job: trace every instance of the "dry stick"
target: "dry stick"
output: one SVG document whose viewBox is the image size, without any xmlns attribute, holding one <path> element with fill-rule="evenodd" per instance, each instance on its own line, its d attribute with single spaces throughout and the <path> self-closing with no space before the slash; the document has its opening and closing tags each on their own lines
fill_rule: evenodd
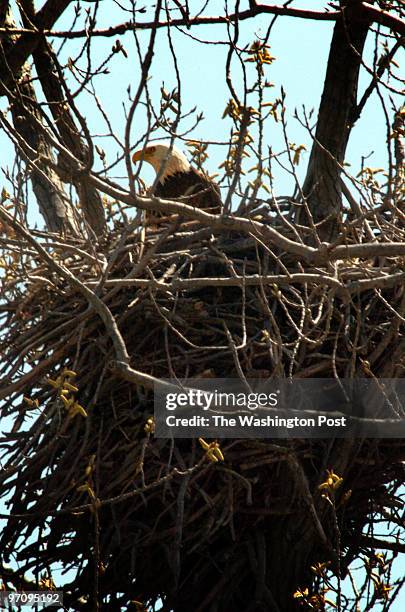
<svg viewBox="0 0 405 612">
<path fill-rule="evenodd" d="M 138 106 L 139 101 L 146 84 L 153 56 L 156 36 L 156 27 L 154 27 L 151 32 L 147 50 L 144 59 L 141 63 L 141 76 L 137 91 L 131 105 L 125 127 L 125 162 L 128 176 L 130 183 L 130 189 L 133 194 L 134 192 L 134 179 L 130 156 L 130 149 L 131 129 L 135 112 Z M 162 6 L 162 0 L 157 0 L 154 15 L 154 23 L 157 24 L 159 20 L 159 16 Z"/>
<path fill-rule="evenodd" d="M 401 39 L 396 41 L 392 48 L 381 56 L 380 60 L 378 62 L 378 67 L 373 76 L 361 99 L 355 108 L 353 116 L 351 120 L 353 124 L 358 120 L 370 96 L 373 92 L 377 84 L 380 80 L 385 71 L 389 68 L 394 56 L 398 50 L 402 48 L 404 41 Z"/>
<path fill-rule="evenodd" d="M 177 513 L 173 545 L 174 563 L 173 571 L 174 575 L 174 587 L 176 591 L 178 589 L 181 570 L 181 552 L 183 536 L 184 520 L 184 501 L 191 475 L 189 472 L 183 479 L 180 485 L 177 497 Z"/>
<path fill-rule="evenodd" d="M 405 543 L 396 542 L 392 542 L 369 536 L 361 534 L 355 539 L 358 543 L 358 540 L 367 547 L 378 549 L 392 550 L 392 551 L 405 553 Z"/>
<path fill-rule="evenodd" d="M 236 370 L 238 373 L 239 377 L 242 382 L 245 389 L 249 394 L 252 390 L 247 380 L 240 362 L 238 354 L 238 350 L 236 346 L 232 336 L 224 320 L 223 324 L 226 334 L 233 358 Z"/>
<path fill-rule="evenodd" d="M 256 275 L 227 277 L 175 278 L 168 284 L 155 279 L 137 278 L 124 278 L 110 279 L 105 282 L 105 287 L 140 287 L 144 289 L 154 289 L 164 291 L 183 291 L 208 287 L 231 287 L 254 286 L 279 284 L 282 285 L 291 285 L 295 283 L 320 283 L 343 292 L 352 292 L 379 286 L 391 287 L 402 282 L 405 277 L 405 272 L 400 272 L 386 276 L 382 276 L 372 279 L 368 279 L 361 281 L 352 281 L 347 288 L 335 278 L 321 274 L 304 273 L 300 272 L 289 276 L 285 274 L 270 274 L 266 276 Z M 97 280 L 85 282 L 86 286 L 91 287 L 99 285 Z"/>
<path fill-rule="evenodd" d="M 69 244 L 65 242 L 55 241 L 48 241 L 46 242 L 42 242 L 43 246 L 47 246 L 62 250 L 63 253 L 70 251 L 75 254 L 85 259 L 89 260 L 90 263 L 94 263 L 99 269 L 102 273 L 102 270 L 105 265 L 105 258 L 98 259 L 89 253 L 73 245 Z"/>
<path fill-rule="evenodd" d="M 399 319 L 402 323 L 405 323 L 405 319 L 404 316 L 393 307 L 391 305 L 388 301 L 384 298 L 379 289 L 375 289 L 375 292 L 380 300 L 381 300 L 388 310 L 393 313 L 395 317 Z M 404 279 L 405 277 L 405 272 L 403 275 Z"/>
<path fill-rule="evenodd" d="M 273 5 L 255 5 L 253 8 L 234 14 L 223 16 L 191 17 L 186 20 L 183 18 L 174 19 L 169 22 L 160 20 L 157 24 L 153 21 L 146 22 L 128 22 L 104 29 L 93 30 L 91 34 L 97 37 L 112 37 L 136 30 L 145 30 L 153 28 L 163 28 L 180 26 L 184 26 L 222 24 L 226 24 L 237 19 L 241 21 L 252 18 L 263 13 L 324 21 L 335 21 L 341 15 L 341 11 L 336 11 L 324 12 Z M 88 30 L 66 31 L 60 31 L 44 28 L 37 34 L 65 39 L 84 38 L 88 37 Z M 0 28 L 0 38 L 2 33 L 28 35 L 35 37 L 36 31 L 25 28 L 14 28 L 11 30 L 4 28 Z"/>
<path fill-rule="evenodd" d="M 343 193 L 350 205 L 352 210 L 356 215 L 358 219 L 362 218 L 363 212 L 359 204 L 355 198 L 354 198 L 349 189 L 343 180 L 341 180 L 342 193 Z M 364 223 L 365 229 L 368 239 L 372 241 L 372 242 L 376 241 L 376 237 L 373 232 L 367 219 L 364 219 Z"/>
<path fill-rule="evenodd" d="M 285 237 L 271 227 L 257 221 L 236 217 L 216 215 L 211 214 L 191 206 L 173 201 L 155 197 L 146 198 L 138 196 L 133 196 L 117 187 L 113 187 L 93 175 L 90 175 L 91 182 L 97 186 L 100 191 L 129 205 L 147 210 L 156 210 L 174 214 L 180 214 L 192 219 L 207 223 L 212 227 L 220 229 L 228 229 L 238 231 L 247 234 L 253 234 L 257 235 L 263 239 L 267 239 L 286 251 L 296 254 L 310 261 L 318 251 L 310 247 L 295 242 Z M 405 252 L 405 242 L 404 244 L 404 254 Z"/>
<path fill-rule="evenodd" d="M 345 259 L 357 257 L 369 258 L 379 256 L 392 256 L 405 255 L 405 242 L 375 243 L 369 243 L 333 246 L 324 242 L 318 249 L 298 243 L 284 236 L 269 225 L 250 219 L 232 216 L 214 215 L 188 205 L 169 200 L 153 197 L 146 198 L 138 196 L 133 197 L 129 193 L 109 184 L 90 174 L 90 180 L 97 186 L 100 191 L 129 205 L 147 210 L 157 210 L 175 214 L 180 214 L 187 218 L 191 218 L 207 224 L 214 228 L 237 231 L 245 234 L 257 236 L 263 240 L 267 240 L 286 251 L 299 256 L 310 262 L 319 264 L 339 259 Z"/>
<path fill-rule="evenodd" d="M 315 505 L 315 501 L 310 489 L 307 477 L 302 466 L 293 454 L 289 454 L 287 458 L 291 469 L 295 476 L 301 489 L 301 493 L 309 509 L 312 520 L 316 531 L 320 539 L 326 550 L 328 550 L 335 557 L 335 552 L 333 549 L 330 542 L 327 537 L 317 512 Z"/>
<path fill-rule="evenodd" d="M 372 279 L 364 279 L 352 281 L 349 284 L 348 289 L 350 293 L 354 293 L 358 291 L 362 291 L 374 288 L 391 288 L 398 284 L 405 283 L 405 272 L 399 272 L 389 275 L 376 277 Z"/>
<path fill-rule="evenodd" d="M 111 505 L 114 505 L 135 497 L 160 486 L 165 483 L 170 481 L 176 477 L 186 477 L 199 469 L 205 463 L 206 459 L 205 454 L 200 461 L 191 467 L 184 470 L 174 469 L 166 475 L 161 477 L 157 480 L 128 492 L 110 498 L 98 500 L 97 505 L 98 508 Z M 60 510 L 21 514 L 12 514 L 11 516 L 15 518 L 27 518 L 41 516 L 55 516 L 80 512 L 87 510 L 91 511 L 94 507 L 94 503 L 83 504 L 83 505 L 66 508 Z M 10 515 L 0 514 L 0 518 L 10 518 Z"/>
<path fill-rule="evenodd" d="M 165 21 L 133 22 L 127 22 L 105 29 L 92 30 L 91 37 L 114 37 L 118 35 L 123 35 L 129 31 L 183 26 L 223 24 L 236 20 L 241 21 L 253 18 L 261 14 L 268 14 L 307 19 L 318 21 L 335 21 L 343 15 L 341 10 L 323 12 L 279 5 L 265 5 L 254 2 L 251 8 L 238 13 L 224 16 L 191 17 L 174 19 L 169 22 Z M 2 33 L 9 34 L 27 35 L 35 39 L 35 36 L 50 36 L 54 38 L 72 39 L 88 37 L 88 29 L 73 31 L 60 31 L 52 30 L 47 27 L 37 31 L 26 28 L 17 28 L 9 30 L 5 28 L 0 28 L 0 38 Z M 396 32 L 405 34 L 405 26 L 401 18 L 365 2 L 361 4 L 369 19 L 387 27 Z"/>
</svg>

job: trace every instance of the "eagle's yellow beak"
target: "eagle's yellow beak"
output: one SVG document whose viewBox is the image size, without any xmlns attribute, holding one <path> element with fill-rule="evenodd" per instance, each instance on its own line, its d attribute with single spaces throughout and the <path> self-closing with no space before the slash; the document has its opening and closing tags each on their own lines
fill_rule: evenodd
<svg viewBox="0 0 405 612">
<path fill-rule="evenodd" d="M 135 163 L 141 160 L 141 158 L 145 159 L 146 155 L 146 151 L 145 151 L 142 149 L 137 151 L 133 154 L 132 159 L 133 163 Z"/>
</svg>

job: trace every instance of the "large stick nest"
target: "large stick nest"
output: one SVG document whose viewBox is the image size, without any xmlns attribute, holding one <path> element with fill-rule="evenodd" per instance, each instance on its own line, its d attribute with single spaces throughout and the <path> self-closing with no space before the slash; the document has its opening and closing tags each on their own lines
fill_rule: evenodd
<svg viewBox="0 0 405 612">
<path fill-rule="evenodd" d="M 398 512 L 397 490 L 403 480 L 404 440 L 291 440 L 287 441 L 227 440 L 220 443 L 225 462 L 211 464 L 197 440 L 170 441 L 154 438 L 144 427 L 153 410 L 151 385 L 120 370 L 114 329 L 81 289 L 57 270 L 61 265 L 92 291 L 113 315 L 128 352 L 132 371 L 158 377 L 254 377 L 403 377 L 405 369 L 403 327 L 405 296 L 403 285 L 380 279 L 404 272 L 401 257 L 352 259 L 312 266 L 256 239 L 233 231 L 217 231 L 196 222 L 180 222 L 174 216 L 147 229 L 124 232 L 125 226 L 117 221 L 96 253 L 86 242 L 37 232 L 34 240 L 53 256 L 54 266 L 16 228 L 7 237 L 8 274 L 3 285 L 1 351 L 3 414 L 11 416 L 13 428 L 3 439 L 2 495 L 8 495 L 10 516 L 0 539 L 3 561 L 17 560 L 20 578 L 28 569 L 38 576 L 56 562 L 77 572 L 67 588 L 69 603 L 76 609 L 92 609 L 92 597 L 114 596 L 102 609 L 117 609 L 132 600 L 154 602 L 161 596 L 170 610 L 234 610 L 255 588 L 255 610 L 268 609 L 271 598 L 265 584 L 284 580 L 282 566 L 272 553 L 297 556 L 302 562 L 301 575 L 310 578 L 309 565 L 317 560 L 334 560 L 338 544 L 332 509 L 317 491 L 328 467 L 345 479 L 336 499 L 342 570 L 367 546 L 361 535 L 377 516 Z M 64 399 L 60 396 L 64 380 L 74 386 Z M 362 233 L 359 228 L 345 239 L 353 244 Z M 314 274 L 306 279 L 293 274 Z"/>
</svg>

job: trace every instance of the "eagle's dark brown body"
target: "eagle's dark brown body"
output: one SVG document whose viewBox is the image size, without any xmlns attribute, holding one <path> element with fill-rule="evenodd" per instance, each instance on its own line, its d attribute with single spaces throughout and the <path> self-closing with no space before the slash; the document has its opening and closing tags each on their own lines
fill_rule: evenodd
<svg viewBox="0 0 405 612">
<path fill-rule="evenodd" d="M 154 190 L 154 194 L 158 197 L 166 199 L 177 199 L 182 203 L 202 209 L 212 214 L 220 214 L 222 205 L 219 188 L 214 182 L 203 174 L 191 167 L 188 171 L 183 171 L 177 172 L 166 177 L 163 183 L 158 183 Z"/>
</svg>

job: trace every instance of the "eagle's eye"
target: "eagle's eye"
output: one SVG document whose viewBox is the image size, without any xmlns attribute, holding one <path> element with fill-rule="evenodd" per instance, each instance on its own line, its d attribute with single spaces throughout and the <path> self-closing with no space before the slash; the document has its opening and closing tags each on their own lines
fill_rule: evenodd
<svg viewBox="0 0 405 612">
<path fill-rule="evenodd" d="M 146 152 L 149 154 L 154 154 L 156 150 L 156 147 L 155 146 L 151 146 L 146 149 Z"/>
</svg>

